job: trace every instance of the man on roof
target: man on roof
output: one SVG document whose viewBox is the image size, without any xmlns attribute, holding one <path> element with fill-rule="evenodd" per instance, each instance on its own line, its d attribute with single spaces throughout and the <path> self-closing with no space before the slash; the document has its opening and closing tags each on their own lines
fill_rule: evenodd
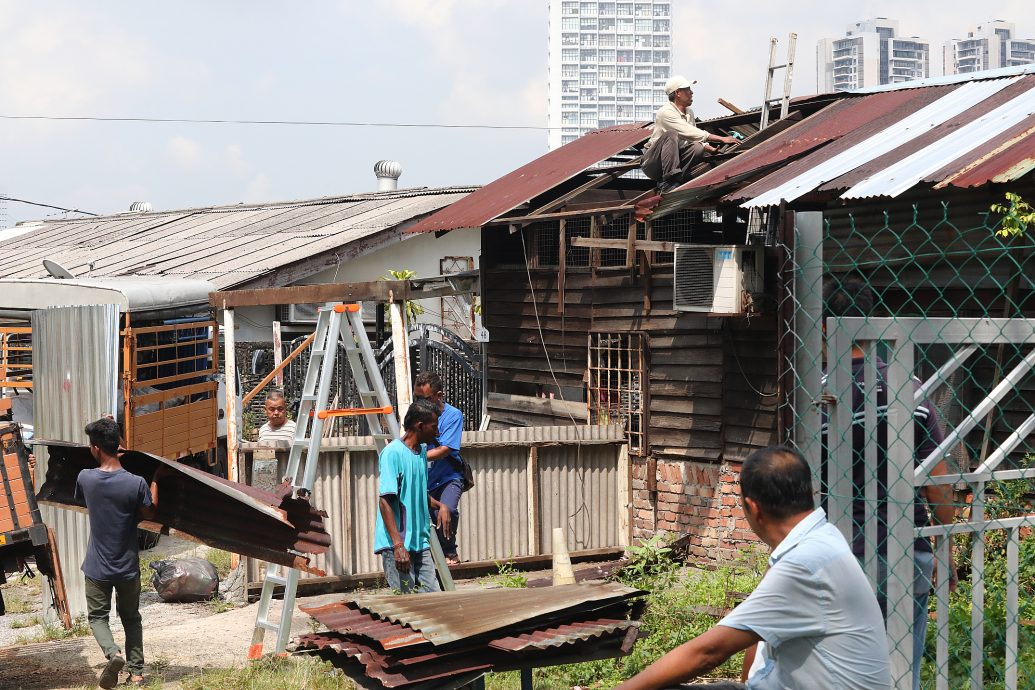
<svg viewBox="0 0 1035 690">
<path fill-rule="evenodd" d="M 658 194 L 664 194 L 680 186 L 690 178 L 690 172 L 706 153 L 714 153 L 719 149 L 711 144 L 735 144 L 738 140 L 731 136 L 721 136 L 709 133 L 697 127 L 693 111 L 689 108 L 693 101 L 692 82 L 681 76 L 674 76 L 666 82 L 665 89 L 669 102 L 658 109 L 652 134 L 644 148 L 641 169 L 646 176 L 657 184 Z"/>
</svg>

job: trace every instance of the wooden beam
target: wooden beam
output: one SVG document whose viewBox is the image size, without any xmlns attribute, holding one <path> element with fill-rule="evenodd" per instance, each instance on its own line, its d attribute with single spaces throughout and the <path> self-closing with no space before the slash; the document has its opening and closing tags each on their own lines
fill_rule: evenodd
<svg viewBox="0 0 1035 690">
<path fill-rule="evenodd" d="M 582 210 L 547 213 L 537 216 L 531 215 L 501 218 L 489 221 L 483 225 L 488 226 L 514 224 L 518 225 L 532 223 L 547 220 L 555 220 L 563 218 L 582 217 L 605 214 L 622 214 L 633 210 L 635 202 L 641 198 L 655 194 L 653 187 L 649 192 L 616 206 L 606 206 Z"/>
<path fill-rule="evenodd" d="M 590 256 L 589 260 L 590 266 L 594 271 L 600 267 L 601 263 L 601 253 L 599 248 L 590 248 Z M 590 217 L 590 239 L 600 239 L 600 219 L 596 216 Z M 578 246 L 574 241 L 580 238 L 573 238 L 573 242 L 573 246 Z"/>
<path fill-rule="evenodd" d="M 315 333 L 308 336 L 287 358 L 282 361 L 261 381 L 250 391 L 242 397 L 242 405 L 246 407 L 249 403 L 270 381 L 279 376 L 282 381 L 282 373 L 283 369 L 298 357 L 304 349 L 310 345 L 315 337 Z"/>
<path fill-rule="evenodd" d="M 726 108 L 736 115 L 741 115 L 748 112 L 731 103 L 723 98 L 719 98 L 718 103 L 722 106 Z"/>
<path fill-rule="evenodd" d="M 567 202 L 583 193 L 604 185 L 628 171 L 640 167 L 641 158 L 637 158 L 631 161 L 605 169 L 601 174 L 592 178 L 587 182 L 533 211 L 529 215 L 535 216 L 555 210 L 561 207 Z"/>
<path fill-rule="evenodd" d="M 576 237 L 572 239 L 572 245 L 578 247 L 586 247 L 598 249 L 629 249 L 629 243 L 627 239 L 615 239 Z M 666 241 L 640 240 L 635 240 L 632 245 L 633 250 L 657 252 L 673 252 L 675 243 Z"/>
<path fill-rule="evenodd" d="M 394 294 L 396 300 L 428 299 L 473 292 L 477 283 L 477 274 L 420 279 L 383 281 L 373 281 L 358 283 L 328 283 L 296 286 L 238 290 L 225 290 L 209 293 L 210 304 L 218 308 L 227 308 L 247 306 L 269 306 L 287 304 L 317 304 L 327 302 L 357 302 L 368 301 L 391 302 L 389 295 Z"/>
</svg>

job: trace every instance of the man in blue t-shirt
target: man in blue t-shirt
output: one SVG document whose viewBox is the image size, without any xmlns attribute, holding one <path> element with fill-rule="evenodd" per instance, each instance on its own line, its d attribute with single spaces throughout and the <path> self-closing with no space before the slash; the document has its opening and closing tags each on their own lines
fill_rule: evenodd
<svg viewBox="0 0 1035 690">
<path fill-rule="evenodd" d="M 438 432 L 436 409 L 427 401 L 417 400 L 409 408 L 404 420 L 404 433 L 401 439 L 392 440 L 379 455 L 379 505 L 375 528 L 375 553 L 381 555 L 386 579 L 390 588 L 404 593 L 414 591 L 440 591 L 430 550 L 431 509 L 436 511 L 436 527 L 448 536 L 450 532 L 450 510 L 429 495 L 427 489 L 427 453 L 424 445 L 434 440 Z"/>
<path fill-rule="evenodd" d="M 127 663 L 113 637 L 109 624 L 112 594 L 114 590 L 117 610 L 124 628 L 130 677 L 130 682 L 142 685 L 144 664 L 142 623 L 139 611 L 139 600 L 141 588 L 137 534 L 137 525 L 140 519 L 154 519 L 157 509 L 159 471 L 149 486 L 143 478 L 124 470 L 118 457 L 119 427 L 114 419 L 106 417 L 86 425 L 85 431 L 90 441 L 90 452 L 100 467 L 82 470 L 76 480 L 75 496 L 85 502 L 91 530 L 86 554 L 81 568 L 84 574 L 89 625 L 96 640 L 108 660 L 97 682 L 103 688 L 114 688 L 118 683 L 119 673 Z"/>
<path fill-rule="evenodd" d="M 438 535 L 448 564 L 455 565 L 459 563 L 456 535 L 460 516 L 458 509 L 460 497 L 464 490 L 464 462 L 460 454 L 461 440 L 464 424 L 463 414 L 460 410 L 444 401 L 443 384 L 439 375 L 431 372 L 423 372 L 416 377 L 414 385 L 414 398 L 429 400 L 439 412 L 437 439 L 428 444 L 428 489 L 432 497 L 446 505 L 451 513 L 451 534 L 447 536 L 440 530 Z"/>
</svg>

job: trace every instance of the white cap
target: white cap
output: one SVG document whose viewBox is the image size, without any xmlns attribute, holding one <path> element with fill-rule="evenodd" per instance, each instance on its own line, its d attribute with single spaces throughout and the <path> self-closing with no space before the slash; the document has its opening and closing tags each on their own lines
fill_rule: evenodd
<svg viewBox="0 0 1035 690">
<path fill-rule="evenodd" d="M 697 81 L 690 81 L 682 75 L 677 75 L 672 77 L 666 82 L 665 87 L 666 95 L 670 95 L 678 90 L 691 87 Z"/>
</svg>

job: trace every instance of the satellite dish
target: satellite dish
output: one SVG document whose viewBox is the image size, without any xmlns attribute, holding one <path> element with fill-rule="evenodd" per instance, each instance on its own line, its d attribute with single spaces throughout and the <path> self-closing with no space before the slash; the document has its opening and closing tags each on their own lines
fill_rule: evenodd
<svg viewBox="0 0 1035 690">
<path fill-rule="evenodd" d="M 60 279 L 71 279 L 75 277 L 71 272 L 56 262 L 48 259 L 43 259 L 43 266 L 50 276 Z"/>
</svg>

